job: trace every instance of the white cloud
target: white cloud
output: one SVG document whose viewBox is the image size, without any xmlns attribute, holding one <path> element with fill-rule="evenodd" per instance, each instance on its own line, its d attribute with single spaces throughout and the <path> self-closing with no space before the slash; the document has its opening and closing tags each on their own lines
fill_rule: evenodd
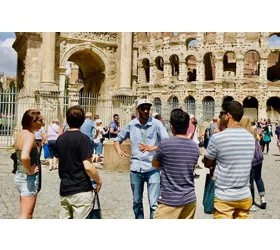
<svg viewBox="0 0 280 250">
<path fill-rule="evenodd" d="M 2 41 L 0 41 L 0 72 L 2 72 L 7 76 L 16 76 L 17 56 L 17 55 L 16 51 L 12 48 L 12 44 L 14 43 L 15 39 L 13 38 L 7 38 L 6 40 Z"/>
</svg>

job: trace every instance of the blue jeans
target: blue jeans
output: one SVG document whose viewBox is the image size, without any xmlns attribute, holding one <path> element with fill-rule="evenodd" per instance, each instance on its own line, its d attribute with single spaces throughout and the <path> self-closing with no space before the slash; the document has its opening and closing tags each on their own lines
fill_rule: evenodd
<svg viewBox="0 0 280 250">
<path fill-rule="evenodd" d="M 261 175 L 262 167 L 262 163 L 261 163 L 257 165 L 252 167 L 251 169 L 250 176 L 250 187 L 253 201 L 253 205 L 255 202 L 255 198 L 254 185 L 254 181 L 256 182 L 257 190 L 258 188 L 259 195 L 265 195 L 265 190 L 263 181 Z"/>
<path fill-rule="evenodd" d="M 135 219 L 144 219 L 143 200 L 144 183 L 147 182 L 147 187 L 148 197 L 150 209 L 150 219 L 153 219 L 155 211 L 156 210 L 158 205 L 157 201 L 159 196 L 160 190 L 160 175 L 159 171 L 156 169 L 149 172 L 143 173 L 141 173 L 133 171 L 130 172 L 130 177 L 131 187 L 133 195 L 133 210 L 135 215 Z"/>
</svg>

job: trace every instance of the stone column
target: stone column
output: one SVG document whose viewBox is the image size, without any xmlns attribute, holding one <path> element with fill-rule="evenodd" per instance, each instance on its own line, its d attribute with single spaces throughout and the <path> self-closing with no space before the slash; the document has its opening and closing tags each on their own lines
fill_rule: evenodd
<svg viewBox="0 0 280 250">
<path fill-rule="evenodd" d="M 59 89 L 60 93 L 64 93 L 65 87 L 65 81 L 66 77 L 65 72 L 66 74 L 66 68 L 59 68 Z"/>
<path fill-rule="evenodd" d="M 216 68 L 215 77 L 216 82 L 221 82 L 223 77 L 223 58 L 217 58 L 216 65 L 215 64 Z"/>
<path fill-rule="evenodd" d="M 267 70 L 268 66 L 267 62 L 267 58 L 260 58 L 260 65 L 259 80 L 261 84 L 261 87 L 266 87 L 267 85 Z"/>
<path fill-rule="evenodd" d="M 43 44 L 42 48 L 43 50 L 43 54 L 42 59 L 43 57 L 42 68 L 42 79 L 41 84 L 43 85 L 47 85 L 54 86 L 55 84 L 55 79 L 54 81 L 55 73 L 55 51 L 56 33 L 54 32 L 44 32 L 42 33 L 43 39 Z"/>
<path fill-rule="evenodd" d="M 121 51 L 120 60 L 120 73 L 121 71 L 120 78 L 120 91 L 131 91 L 131 84 L 132 64 L 132 33 L 130 32 L 122 32 L 121 37 L 121 42 L 120 46 Z"/>
<path fill-rule="evenodd" d="M 164 60 L 164 80 L 166 83 L 170 83 L 170 77 L 172 76 L 172 72 L 171 65 L 169 61 L 170 60 Z"/>
<path fill-rule="evenodd" d="M 183 60 L 185 59 L 181 60 L 180 59 L 179 68 L 179 81 L 183 81 L 187 82 L 187 66 L 185 61 Z"/>
<path fill-rule="evenodd" d="M 197 62 L 197 80 L 201 85 L 204 81 L 204 74 L 205 76 L 204 69 L 204 63 L 203 59 L 198 59 Z"/>
<path fill-rule="evenodd" d="M 238 55 L 237 53 L 236 58 L 236 79 L 241 80 L 244 78 L 244 55 Z"/>
</svg>

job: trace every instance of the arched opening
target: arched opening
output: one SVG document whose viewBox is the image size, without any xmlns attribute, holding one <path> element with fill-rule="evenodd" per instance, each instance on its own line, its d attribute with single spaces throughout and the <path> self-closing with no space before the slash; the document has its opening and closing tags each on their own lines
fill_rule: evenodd
<svg viewBox="0 0 280 250">
<path fill-rule="evenodd" d="M 84 94 L 86 92 L 90 93 L 99 94 L 105 79 L 105 67 L 104 63 L 100 57 L 90 49 L 83 49 L 85 50 L 78 51 L 74 53 L 69 57 L 68 61 L 74 63 L 73 68 L 71 68 L 71 77 L 70 81 L 76 83 L 78 80 L 78 83 L 83 83 L 84 87 L 83 90 Z M 76 73 L 72 75 L 72 69 Z M 72 79 L 75 77 L 77 79 Z"/>
<path fill-rule="evenodd" d="M 162 107 L 161 99 L 157 97 L 157 98 L 154 99 L 153 104 L 155 108 L 155 112 L 159 114 L 161 114 L 161 105 Z"/>
<path fill-rule="evenodd" d="M 155 61 L 156 69 L 157 67 L 156 74 L 156 80 L 160 80 L 164 78 L 164 61 L 162 57 L 158 56 L 159 57 L 156 57 Z"/>
<path fill-rule="evenodd" d="M 178 32 L 173 32 L 173 36 L 176 37 L 178 36 Z"/>
<path fill-rule="evenodd" d="M 187 50 L 190 49 L 195 48 L 197 45 L 198 44 L 195 38 L 189 38 L 191 39 L 187 39 L 186 42 L 186 46 Z"/>
<path fill-rule="evenodd" d="M 202 101 L 203 109 L 203 121 L 211 121 L 214 116 L 215 112 L 215 102 L 213 98 L 214 97 L 209 96 L 205 96 L 207 97 L 204 97 Z"/>
<path fill-rule="evenodd" d="M 192 114 L 195 115 L 196 108 L 195 105 L 195 100 L 192 96 L 188 96 L 187 98 L 186 96 L 185 103 L 185 107 L 186 111 L 188 114 Z"/>
<path fill-rule="evenodd" d="M 228 96 L 224 97 L 224 98 L 222 103 L 229 102 L 229 101 L 233 101 L 235 99 L 231 96 Z"/>
<path fill-rule="evenodd" d="M 234 76 L 236 75 L 236 60 L 235 53 L 233 52 L 229 52 L 225 53 L 225 54 L 223 58 L 223 67 L 224 75 L 229 76 L 232 74 L 231 72 L 233 72 Z"/>
<path fill-rule="evenodd" d="M 280 80 L 280 54 L 277 50 L 277 52 L 273 52 L 269 55 L 268 59 L 267 80 L 274 82 Z"/>
<path fill-rule="evenodd" d="M 280 48 L 280 33 L 276 33 L 276 34 L 271 35 L 268 40 L 268 47 L 271 49 Z"/>
<path fill-rule="evenodd" d="M 169 106 L 171 110 L 169 111 L 173 111 L 172 110 L 179 107 L 179 101 L 177 97 L 175 96 L 171 97 L 170 97 L 168 101 L 168 106 Z"/>
<path fill-rule="evenodd" d="M 280 118 L 280 98 L 275 96 L 274 97 L 270 97 L 267 101 L 266 104 L 267 118 L 269 118 L 273 121 L 277 120 L 277 122 Z"/>
<path fill-rule="evenodd" d="M 172 77 L 173 76 L 178 76 L 179 74 L 179 57 L 176 55 L 172 55 L 169 60 L 170 60 L 171 68 Z"/>
<path fill-rule="evenodd" d="M 204 63 L 205 79 L 206 81 L 213 80 L 215 80 L 215 58 L 211 52 L 209 52 L 204 55 Z"/>
<path fill-rule="evenodd" d="M 248 116 L 252 119 L 258 119 L 258 101 L 255 97 L 249 96 L 250 97 L 246 97 L 243 101 L 244 115 Z"/>
<path fill-rule="evenodd" d="M 196 61 L 196 57 L 192 55 L 191 55 L 187 57 L 186 58 L 186 63 L 188 71 L 187 76 L 187 81 L 189 82 L 196 81 L 196 65 L 197 65 Z"/>
<path fill-rule="evenodd" d="M 258 52 L 254 51 L 249 51 L 245 54 L 244 59 L 244 77 L 249 78 L 255 77 L 259 76 L 260 62 L 260 57 Z"/>
<path fill-rule="evenodd" d="M 148 59 L 146 58 L 145 57 L 142 61 L 142 63 L 145 73 L 145 78 L 146 82 L 149 82 L 150 80 L 150 63 Z"/>
</svg>

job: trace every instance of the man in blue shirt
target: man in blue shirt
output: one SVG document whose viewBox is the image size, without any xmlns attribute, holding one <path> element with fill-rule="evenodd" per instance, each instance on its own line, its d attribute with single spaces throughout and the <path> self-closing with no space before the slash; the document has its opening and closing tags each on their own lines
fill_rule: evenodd
<svg viewBox="0 0 280 250">
<path fill-rule="evenodd" d="M 119 118 L 118 114 L 114 114 L 113 119 L 113 120 L 109 125 L 109 139 L 114 138 L 116 138 L 119 132 Z"/>
<path fill-rule="evenodd" d="M 92 116 L 92 113 L 88 112 L 87 112 L 85 116 L 86 118 L 83 124 L 80 129 L 81 132 L 89 137 L 91 146 L 91 152 L 93 155 L 94 149 L 94 140 L 93 135 L 95 134 L 94 131 L 95 129 L 97 134 L 98 132 L 98 130 L 96 130 L 96 126 L 95 122 L 91 120 Z"/>
<path fill-rule="evenodd" d="M 150 110 L 152 103 L 145 99 L 137 100 L 136 108 L 138 113 L 138 117 L 130 121 L 115 139 L 114 146 L 119 156 L 130 157 L 130 156 L 120 149 L 120 144 L 128 138 L 130 139 L 132 155 L 131 154 L 131 164 L 130 179 L 133 196 L 133 209 L 136 219 L 144 219 L 143 202 L 144 183 L 147 182 L 148 197 L 150 208 L 150 218 L 152 219 L 156 210 L 158 205 L 157 202 L 159 196 L 160 186 L 160 174 L 158 169 L 152 167 L 152 159 L 158 144 L 162 140 L 169 137 L 167 132 L 163 125 L 160 121 L 149 116 Z"/>
</svg>

